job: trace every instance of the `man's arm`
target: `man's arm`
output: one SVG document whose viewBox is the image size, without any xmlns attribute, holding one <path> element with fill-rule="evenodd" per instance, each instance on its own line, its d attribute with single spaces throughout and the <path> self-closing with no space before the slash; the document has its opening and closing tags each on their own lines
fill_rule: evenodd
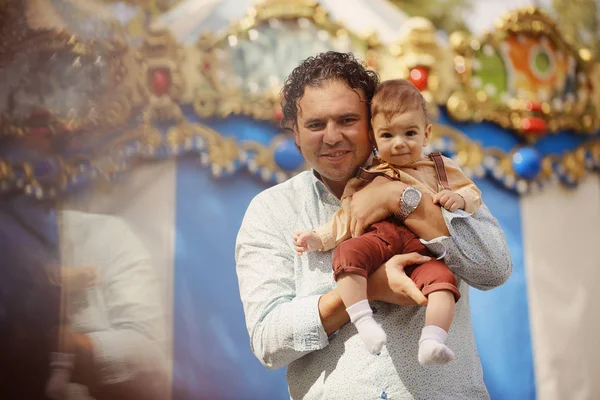
<svg viewBox="0 0 600 400">
<path fill-rule="evenodd" d="M 512 264 L 506 241 L 502 230 L 485 205 L 482 205 L 476 215 L 472 216 L 462 210 L 450 212 L 434 204 L 430 196 L 424 194 L 418 208 L 405 220 L 405 225 L 426 242 L 425 246 L 437 256 L 446 256 L 445 260 L 454 272 L 472 286 L 484 290 L 499 286 L 507 280 L 512 272 Z M 351 222 L 353 237 L 371 224 L 389 217 L 399 207 L 400 196 L 406 185 L 401 182 L 382 179 L 373 182 L 353 196 L 351 207 Z"/>
<path fill-rule="evenodd" d="M 329 342 L 322 323 L 319 308 L 321 294 L 310 295 L 302 297 L 297 295 L 294 267 L 295 254 L 291 245 L 292 237 L 281 232 L 279 222 L 275 221 L 271 210 L 281 208 L 283 204 L 270 204 L 277 202 L 259 194 L 249 205 L 237 236 L 235 256 L 239 287 L 252 351 L 262 364 L 269 369 L 282 368 L 307 353 L 325 347 Z M 339 311 L 334 303 L 323 302 L 325 324 L 332 315 L 339 317 Z"/>
<path fill-rule="evenodd" d="M 407 185 L 399 181 L 392 181 L 384 177 L 377 177 L 366 187 L 354 194 L 350 206 L 351 231 L 353 237 L 359 236 L 370 225 L 390 217 L 399 208 L 401 195 Z M 442 236 L 448 236 L 449 232 L 439 206 L 434 204 L 432 197 L 423 192 L 421 201 L 416 210 L 410 214 L 404 223 L 410 229 L 418 236 L 426 240 L 430 240 Z"/>
<path fill-rule="evenodd" d="M 436 256 L 445 256 L 444 260 L 454 273 L 470 285 L 481 290 L 488 290 L 501 285 L 508 280 L 512 272 L 512 263 L 510 254 L 504 234 L 497 221 L 492 215 L 486 205 L 482 204 L 477 213 L 471 216 L 463 210 L 457 210 L 453 213 L 443 209 L 443 215 L 452 237 L 442 237 L 427 241 L 423 241 L 425 246 Z"/>
<path fill-rule="evenodd" d="M 347 323 L 349 319 L 339 293 L 335 289 L 326 293 L 304 296 L 297 296 L 294 267 L 294 252 L 289 238 L 278 229 L 279 224 L 272 220 L 273 205 L 259 195 L 249 205 L 237 237 L 236 250 L 236 265 L 241 299 L 243 304 L 252 351 L 264 366 L 271 369 L 281 368 L 310 352 L 324 348 L 329 342 L 327 337 Z M 402 266 L 420 262 L 422 256 L 414 254 L 390 261 L 386 268 L 381 268 L 370 277 L 368 289 L 370 300 L 380 300 L 405 305 L 424 304 L 426 300 L 413 283 L 403 272 Z"/>
</svg>

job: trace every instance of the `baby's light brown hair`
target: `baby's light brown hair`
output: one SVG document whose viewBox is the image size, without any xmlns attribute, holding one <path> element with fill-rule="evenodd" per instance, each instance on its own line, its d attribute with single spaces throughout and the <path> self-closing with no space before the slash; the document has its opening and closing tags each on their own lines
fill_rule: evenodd
<svg viewBox="0 0 600 400">
<path fill-rule="evenodd" d="M 407 80 L 401 79 L 395 79 L 393 80 L 387 80 L 379 84 L 376 90 L 371 103 L 371 124 L 377 114 L 382 114 L 388 122 L 397 114 L 401 114 L 410 111 L 421 110 L 426 126 L 430 123 L 429 114 L 426 101 L 421 93 L 412 83 Z M 372 144 L 376 146 L 373 129 L 370 129 L 369 133 Z"/>
</svg>

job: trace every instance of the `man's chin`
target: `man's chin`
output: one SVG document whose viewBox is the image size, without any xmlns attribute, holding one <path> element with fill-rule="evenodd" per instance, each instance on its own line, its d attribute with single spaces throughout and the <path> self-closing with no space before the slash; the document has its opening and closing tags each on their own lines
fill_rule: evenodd
<svg viewBox="0 0 600 400">
<path fill-rule="evenodd" d="M 344 172 L 337 170 L 327 170 L 320 174 L 322 177 L 332 182 L 341 182 L 345 183 L 346 182 L 353 177 L 355 172 L 354 170 L 350 171 L 344 171 Z"/>
</svg>

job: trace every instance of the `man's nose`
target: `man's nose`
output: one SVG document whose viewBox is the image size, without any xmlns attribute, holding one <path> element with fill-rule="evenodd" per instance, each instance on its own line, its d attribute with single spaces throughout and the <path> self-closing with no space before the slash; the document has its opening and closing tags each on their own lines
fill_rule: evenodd
<svg viewBox="0 0 600 400">
<path fill-rule="evenodd" d="M 323 138 L 324 143 L 330 145 L 334 145 L 342 141 L 343 137 L 340 127 L 336 123 L 330 122 L 326 126 Z"/>
</svg>

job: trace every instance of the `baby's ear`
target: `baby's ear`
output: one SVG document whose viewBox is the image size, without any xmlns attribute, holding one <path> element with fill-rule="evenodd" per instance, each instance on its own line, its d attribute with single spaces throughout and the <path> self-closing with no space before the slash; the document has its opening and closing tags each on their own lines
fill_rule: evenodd
<svg viewBox="0 0 600 400">
<path fill-rule="evenodd" d="M 425 129 L 424 136 L 425 134 L 425 138 L 423 143 L 423 147 L 427 146 L 429 142 L 429 138 L 431 133 L 432 128 L 432 124 L 428 124 Z"/>
</svg>

